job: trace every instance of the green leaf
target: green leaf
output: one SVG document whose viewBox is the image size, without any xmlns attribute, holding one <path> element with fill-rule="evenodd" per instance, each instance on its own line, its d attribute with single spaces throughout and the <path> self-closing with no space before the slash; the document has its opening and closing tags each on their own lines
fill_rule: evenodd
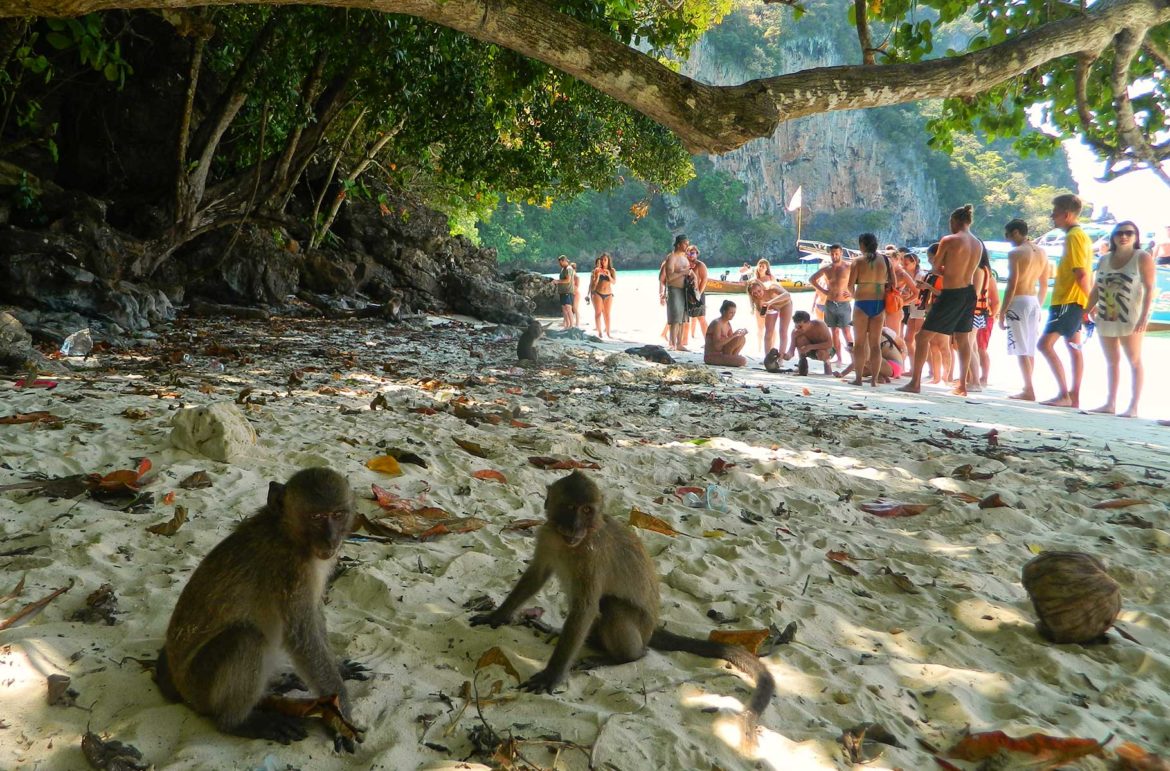
<svg viewBox="0 0 1170 771">
<path fill-rule="evenodd" d="M 57 50 L 62 50 L 70 47 L 74 45 L 74 40 L 67 36 L 58 32 L 51 32 L 46 35 L 46 41 Z"/>
</svg>

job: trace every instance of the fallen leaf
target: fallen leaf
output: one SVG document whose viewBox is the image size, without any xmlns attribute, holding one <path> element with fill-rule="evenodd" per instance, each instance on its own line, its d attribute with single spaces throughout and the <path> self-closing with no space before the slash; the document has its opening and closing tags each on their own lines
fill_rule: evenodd
<svg viewBox="0 0 1170 771">
<path fill-rule="evenodd" d="M 1015 508 L 1005 501 L 999 493 L 992 493 L 979 501 L 978 508 L 982 509 L 999 508 Z"/>
<path fill-rule="evenodd" d="M 947 491 L 943 490 L 944 494 L 955 498 L 966 503 L 975 503 L 981 500 L 979 497 L 965 492 L 957 491 Z"/>
<path fill-rule="evenodd" d="M 441 522 L 417 535 L 417 540 L 422 541 L 441 535 L 466 533 L 481 529 L 487 525 L 487 521 L 479 518 L 467 517 L 469 518 L 455 518 Z"/>
<path fill-rule="evenodd" d="M 607 445 L 613 445 L 613 438 L 605 432 L 597 430 L 588 430 L 583 433 L 584 437 L 591 440 L 600 442 Z"/>
<path fill-rule="evenodd" d="M 378 409 L 380 407 L 385 410 L 391 408 L 386 398 L 385 393 L 378 393 L 370 403 L 369 409 L 373 411 Z"/>
<path fill-rule="evenodd" d="M 475 671 L 477 672 L 489 666 L 496 665 L 501 667 L 519 683 L 521 679 L 519 674 L 510 660 L 499 646 L 490 649 L 480 656 L 475 666 Z"/>
<path fill-rule="evenodd" d="M 423 468 L 429 468 L 426 460 L 412 451 L 395 448 L 388 448 L 384 452 L 395 459 L 401 464 L 410 464 L 419 466 Z"/>
<path fill-rule="evenodd" d="M 472 476 L 477 479 L 482 480 L 489 480 L 496 481 L 503 484 L 507 484 L 507 480 L 505 475 L 499 471 L 490 469 L 484 469 L 473 472 Z"/>
<path fill-rule="evenodd" d="M 212 487 L 212 481 L 209 475 L 204 471 L 196 471 L 191 474 L 178 483 L 180 488 L 187 489 L 202 489 Z"/>
<path fill-rule="evenodd" d="M 355 741 L 362 741 L 362 731 L 344 718 L 341 712 L 339 695 L 333 694 L 326 696 L 299 698 L 290 698 L 285 696 L 269 695 L 264 697 L 260 703 L 259 708 L 299 718 L 320 717 L 324 723 L 332 729 L 336 735 Z"/>
<path fill-rule="evenodd" d="M 806 387 L 802 388 L 802 392 L 801 395 L 804 396 L 811 396 L 812 391 Z"/>
<path fill-rule="evenodd" d="M 703 538 L 721 538 L 728 534 L 727 531 L 721 530 L 707 530 L 702 533 Z"/>
<path fill-rule="evenodd" d="M 758 651 L 759 647 L 770 634 L 770 630 L 766 629 L 759 630 L 712 630 L 708 637 L 709 641 L 742 647 L 754 654 Z"/>
<path fill-rule="evenodd" d="M 398 476 L 403 473 L 400 467 L 398 460 L 391 455 L 381 455 L 373 458 L 366 462 L 366 467 L 374 471 L 386 474 L 392 476 Z"/>
<path fill-rule="evenodd" d="M 701 496 L 705 496 L 705 489 L 697 486 L 684 486 L 680 487 L 676 487 L 675 494 L 679 499 L 683 498 L 686 494 L 691 493 Z"/>
<path fill-rule="evenodd" d="M 832 550 L 826 553 L 826 558 L 832 561 L 840 562 L 849 561 L 854 561 L 854 558 L 844 551 L 834 551 Z"/>
<path fill-rule="evenodd" d="M 438 414 L 438 410 L 430 407 L 423 406 L 412 408 L 410 411 L 414 413 L 426 415 L 434 415 Z"/>
<path fill-rule="evenodd" d="M 971 464 L 965 464 L 958 467 L 952 472 L 951 477 L 966 481 L 975 480 L 986 480 L 991 479 L 994 475 L 988 472 L 976 472 Z"/>
<path fill-rule="evenodd" d="M 0 425 L 7 425 L 22 424 L 44 422 L 62 422 L 62 419 L 46 411 L 38 411 L 34 412 L 17 414 L 0 418 Z"/>
<path fill-rule="evenodd" d="M 487 458 L 488 454 L 486 450 L 478 444 L 472 441 L 455 438 L 454 441 L 456 444 L 467 452 L 474 456 L 482 458 Z"/>
<path fill-rule="evenodd" d="M 1120 771 L 1170 771 L 1170 763 L 1158 756 L 1153 755 L 1135 743 L 1125 741 L 1114 750 L 1118 759 Z"/>
<path fill-rule="evenodd" d="M 717 458 L 712 461 L 709 473 L 717 475 L 721 475 L 725 474 L 727 470 L 736 466 L 737 464 L 729 462 L 722 458 Z"/>
<path fill-rule="evenodd" d="M 838 572 L 844 575 L 852 577 L 860 575 L 859 571 L 845 563 L 828 559 L 830 566 Z"/>
<path fill-rule="evenodd" d="M 169 505 L 173 504 L 175 499 L 175 495 L 174 491 L 170 491 L 164 495 L 162 501 L 164 505 Z"/>
<path fill-rule="evenodd" d="M 80 694 L 70 687 L 71 678 L 65 675 L 55 674 L 47 676 L 47 702 L 51 706 L 73 707 L 76 703 L 76 699 Z"/>
<path fill-rule="evenodd" d="M 869 722 L 865 722 L 844 730 L 839 740 L 842 745 L 847 760 L 852 764 L 866 764 L 877 760 L 882 754 L 884 750 L 882 745 L 905 748 L 889 731 L 879 724 Z"/>
<path fill-rule="evenodd" d="M 891 572 L 890 575 L 896 587 L 902 591 L 909 594 L 916 594 L 920 593 L 920 589 L 915 585 L 907 575 L 900 573 L 895 573 Z"/>
<path fill-rule="evenodd" d="M 512 395 L 519 395 L 523 393 L 522 388 L 518 387 L 509 387 L 505 389 L 505 393 Z"/>
<path fill-rule="evenodd" d="M 890 518 L 915 516 L 921 514 L 927 510 L 931 504 L 925 503 L 907 503 L 880 498 L 873 502 L 860 504 L 859 508 L 865 512 L 879 517 Z"/>
<path fill-rule="evenodd" d="M 1103 501 L 1095 504 L 1090 508 L 1103 510 L 1125 508 L 1146 503 L 1146 500 L 1133 498 L 1119 498 Z"/>
<path fill-rule="evenodd" d="M 544 524 L 545 520 L 539 519 L 521 519 L 510 522 L 502 528 L 505 531 L 514 531 L 527 530 Z"/>
<path fill-rule="evenodd" d="M 592 461 L 580 461 L 573 459 L 562 459 L 546 456 L 532 456 L 527 459 L 532 465 L 542 469 L 549 470 L 590 469 L 598 470 L 602 467 Z"/>
<path fill-rule="evenodd" d="M 128 745 L 116 740 L 104 741 L 96 734 L 87 730 L 81 741 L 82 752 L 92 769 L 117 769 L 117 771 L 146 771 L 154 766 L 142 762 L 142 753 L 132 745 Z"/>
<path fill-rule="evenodd" d="M 629 519 L 629 524 L 634 527 L 651 531 L 673 537 L 680 534 L 672 526 L 665 521 L 643 512 L 636 508 L 631 508 Z"/>
<path fill-rule="evenodd" d="M 1122 525 L 1144 529 L 1152 529 L 1154 526 L 1152 522 L 1132 513 L 1126 512 L 1111 517 L 1106 521 L 1111 524 Z"/>
<path fill-rule="evenodd" d="M 173 536 L 187 520 L 187 511 L 185 507 L 181 506 L 176 506 L 174 514 L 168 522 L 158 524 L 147 527 L 147 531 L 156 534 L 166 536 Z"/>
<path fill-rule="evenodd" d="M 140 408 L 128 407 L 121 412 L 121 416 L 134 420 L 140 420 L 150 417 L 150 412 Z"/>
<path fill-rule="evenodd" d="M 1052 766 L 1061 765 L 1089 755 L 1104 757 L 1104 751 L 1100 743 L 1091 739 L 1056 737 L 1035 733 L 1019 738 L 1012 737 L 1001 731 L 992 731 L 966 735 L 944 753 L 947 757 L 976 762 L 999 756 L 1003 752 L 1016 752 L 1034 756 Z"/>
</svg>

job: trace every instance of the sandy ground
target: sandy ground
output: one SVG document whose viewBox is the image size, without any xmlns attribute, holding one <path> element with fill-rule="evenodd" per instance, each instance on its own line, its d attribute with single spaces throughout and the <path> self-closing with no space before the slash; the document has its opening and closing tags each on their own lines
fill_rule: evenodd
<svg viewBox="0 0 1170 771">
<path fill-rule="evenodd" d="M 991 393 L 963 401 L 932 390 L 917 397 L 850 387 L 832 379 L 682 366 L 664 368 L 615 352 L 625 346 L 545 341 L 542 366 L 516 368 L 512 332 L 456 319 L 431 319 L 432 329 L 302 321 L 178 323 L 135 358 L 100 354 L 52 391 L 0 385 L 0 416 L 47 410 L 59 420 L 0 427 L 0 487 L 29 478 L 130 469 L 146 456 L 154 467 L 143 488 L 152 498 L 126 511 L 86 496 L 52 498 L 12 489 L 0 495 L 0 621 L 62 586 L 74 585 L 39 614 L 0 634 L 0 769 L 81 769 L 85 729 L 134 745 L 159 769 L 463 768 L 503 764 L 480 751 L 486 726 L 517 741 L 511 767 L 642 769 L 848 769 L 838 740 L 843 730 L 866 721 L 878 722 L 899 740 L 868 767 L 925 769 L 966 730 L 1106 739 L 1163 751 L 1170 746 L 1170 524 L 1167 511 L 1170 427 L 1012 402 Z M 326 613 L 335 652 L 367 664 L 376 676 L 352 687 L 356 721 L 368 729 L 357 756 L 337 756 L 323 729 L 291 747 L 219 735 L 207 720 L 164 700 L 137 659 L 153 659 L 178 593 L 202 556 L 263 501 L 267 482 L 320 463 L 349 475 L 366 516 L 379 516 L 371 484 L 488 523 L 476 531 L 386 542 L 357 538 L 343 547 L 345 572 L 331 586 Z M 481 654 L 498 645 L 524 678 L 541 668 L 552 648 L 547 635 L 526 627 L 470 628 L 466 604 L 483 594 L 501 600 L 531 554 L 532 531 L 504 529 L 512 521 L 540 517 L 544 487 L 565 473 L 534 468 L 529 456 L 568 457 L 600 464 L 610 515 L 625 520 L 634 506 L 673 525 L 678 537 L 639 530 L 663 577 L 663 620 L 672 630 L 705 637 L 712 629 L 797 628 L 792 642 L 763 646 L 778 687 L 753 758 L 738 752 L 736 719 L 751 685 L 721 662 L 654 651 L 637 663 L 577 671 L 554 696 L 526 695 L 498 665 L 475 672 Z M 1080 550 L 1104 557 L 1124 594 L 1120 624 L 1137 642 L 1111 632 L 1105 646 L 1052 645 L 1041 640 L 1019 579 L 1021 566 L 1040 550 Z M 168 421 L 180 407 L 235 399 L 251 387 L 243 409 L 260 436 L 255 451 L 228 465 L 171 448 Z M 722 485 L 730 510 L 686 509 L 673 493 L 677 485 Z M 363 465 L 390 447 L 414 451 L 428 462 L 391 479 Z M 114 625 L 69 620 L 107 582 L 118 598 Z M 858 508 L 880 497 L 931 504 L 916 517 L 882 520 Z M 69 675 L 77 706 L 48 705 L 46 676 Z M 564 619 L 560 595 L 549 588 L 534 600 L 554 627 Z M 180 504 L 191 519 L 171 538 L 145 529 L 168 520 Z M 953 494 L 1000 495 L 1010 506 L 982 509 Z M 182 490 L 178 482 L 199 469 L 211 475 L 210 489 Z M 1142 501 L 1126 509 L 1094 509 L 1092 504 L 1125 496 Z M 992 478 L 973 482 L 953 476 L 966 463 Z M 501 471 L 506 484 L 471 477 L 483 468 Z M 478 442 L 488 458 L 474 457 L 453 441 Z M 1104 769 L 1107 761 L 1092 757 L 1066 767 Z M 472 680 L 481 696 L 479 710 L 462 695 Z M 736 464 L 719 477 L 709 472 L 716 458 Z M 825 556 L 845 551 L 845 569 Z M 389 408 L 368 409 L 379 393 Z"/>
</svg>

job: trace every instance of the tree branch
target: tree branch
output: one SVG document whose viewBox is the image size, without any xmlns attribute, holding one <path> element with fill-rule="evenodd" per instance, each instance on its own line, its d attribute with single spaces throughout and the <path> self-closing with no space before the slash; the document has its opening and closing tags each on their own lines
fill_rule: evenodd
<svg viewBox="0 0 1170 771">
<path fill-rule="evenodd" d="M 729 86 L 710 86 L 679 74 L 660 63 L 537 0 L 322 0 L 318 5 L 354 8 L 415 16 L 460 31 L 482 41 L 497 44 L 566 72 L 642 113 L 676 133 L 691 152 L 726 152 L 758 137 L 770 136 L 780 122 L 822 112 L 873 107 L 928 99 L 975 95 L 1060 57 L 1108 48 L 1119 31 L 1129 29 L 1140 37 L 1147 29 L 1170 22 L 1170 4 L 1163 0 L 1101 0 L 1086 7 L 1083 15 L 1047 24 L 996 45 L 960 56 L 911 63 L 826 67 Z M 0 16 L 73 16 L 101 10 L 166 8 L 236 4 L 293 5 L 297 0 L 0 0 Z"/>
<path fill-rule="evenodd" d="M 868 0 L 854 0 L 855 22 L 862 55 L 863 65 L 876 65 L 874 50 L 872 45 L 868 23 L 867 8 Z"/>
<path fill-rule="evenodd" d="M 1117 116 L 1117 128 L 1119 137 L 1128 144 L 1133 159 L 1146 164 L 1166 185 L 1170 187 L 1170 174 L 1161 168 L 1160 160 L 1149 143 L 1146 134 L 1138 127 L 1135 113 L 1128 92 L 1130 78 L 1129 69 L 1140 48 L 1145 34 L 1137 35 L 1132 31 L 1127 29 L 1119 32 L 1115 39 L 1115 47 L 1111 82 Z"/>
<path fill-rule="evenodd" d="M 1088 103 L 1088 83 L 1093 65 L 1098 59 L 1097 55 L 1085 53 L 1078 56 L 1075 77 L 1075 96 L 1078 118 L 1081 125 L 1083 139 L 1100 154 L 1105 156 L 1116 155 L 1119 149 L 1096 136 L 1097 128 L 1094 124 L 1094 118 Z"/>
</svg>

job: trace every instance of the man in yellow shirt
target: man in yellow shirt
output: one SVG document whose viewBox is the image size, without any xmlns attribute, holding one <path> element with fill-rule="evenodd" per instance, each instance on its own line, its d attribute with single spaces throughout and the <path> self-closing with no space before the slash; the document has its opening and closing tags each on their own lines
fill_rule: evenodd
<svg viewBox="0 0 1170 771">
<path fill-rule="evenodd" d="M 1066 232 L 1063 254 L 1056 271 L 1048 322 L 1039 342 L 1038 347 L 1052 369 L 1060 390 L 1057 396 L 1041 403 L 1050 406 L 1079 407 L 1079 397 L 1084 368 L 1081 347 L 1081 325 L 1092 283 L 1092 247 L 1090 238 L 1077 223 L 1082 206 L 1081 200 L 1073 194 L 1064 194 L 1054 198 L 1051 216 L 1054 224 Z M 1055 350 L 1057 338 L 1065 338 L 1071 365 L 1071 386 L 1066 378 L 1063 365 Z"/>
</svg>

